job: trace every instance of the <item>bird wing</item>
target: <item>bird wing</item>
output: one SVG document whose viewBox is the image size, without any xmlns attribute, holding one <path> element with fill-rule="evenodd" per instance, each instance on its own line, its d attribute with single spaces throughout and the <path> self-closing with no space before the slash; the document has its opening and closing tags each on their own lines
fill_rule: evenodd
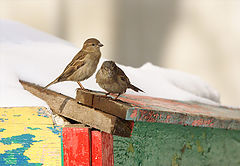
<svg viewBox="0 0 240 166">
<path fill-rule="evenodd" d="M 123 73 L 123 69 L 122 71 L 118 66 L 117 69 L 117 77 L 118 75 L 121 80 L 122 81 L 128 84 L 130 84 L 130 82 L 128 78 L 124 72 Z"/>
<path fill-rule="evenodd" d="M 125 74 L 119 67 L 117 71 L 119 76 L 121 80 L 122 81 L 127 84 L 127 87 L 132 89 L 133 90 L 137 92 L 139 91 L 144 92 L 144 91 L 139 88 L 135 86 L 130 83 L 129 79 Z"/>
<path fill-rule="evenodd" d="M 87 54 L 88 53 L 81 50 L 75 55 L 75 56 L 72 60 L 66 67 L 63 72 L 64 73 L 69 67 L 74 66 L 74 65 L 76 61 L 80 61 L 84 59 L 86 56 Z"/>
<path fill-rule="evenodd" d="M 58 81 L 62 81 L 67 80 L 68 77 L 70 76 L 81 67 L 85 64 L 84 58 L 86 57 L 87 53 L 82 51 L 80 51 L 67 66 L 64 70 L 62 74 L 59 76 Z"/>
</svg>

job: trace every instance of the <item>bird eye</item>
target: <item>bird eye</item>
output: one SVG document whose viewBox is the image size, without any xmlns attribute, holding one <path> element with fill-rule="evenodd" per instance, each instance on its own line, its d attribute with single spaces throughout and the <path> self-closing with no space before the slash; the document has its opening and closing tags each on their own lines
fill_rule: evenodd
<svg viewBox="0 0 240 166">
<path fill-rule="evenodd" d="M 92 46 L 95 46 L 95 44 L 92 44 Z"/>
</svg>

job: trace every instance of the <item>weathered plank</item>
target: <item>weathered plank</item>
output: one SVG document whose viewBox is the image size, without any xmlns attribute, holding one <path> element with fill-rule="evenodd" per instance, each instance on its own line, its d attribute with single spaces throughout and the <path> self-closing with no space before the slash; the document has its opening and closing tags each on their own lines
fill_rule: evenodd
<svg viewBox="0 0 240 166">
<path fill-rule="evenodd" d="M 229 129 L 240 130 L 240 110 L 232 108 L 227 107 L 210 105 L 191 102 L 170 100 L 159 98 L 155 98 L 143 96 L 140 97 L 132 95 L 123 95 L 121 100 L 132 103 L 134 106 L 128 110 L 127 115 L 127 120 L 141 121 L 154 122 L 166 123 L 186 125 L 203 127 L 220 128 Z"/>
<path fill-rule="evenodd" d="M 76 103 L 78 102 L 74 99 L 56 92 L 47 89 L 43 89 L 43 87 L 30 83 L 24 81 L 20 81 L 25 89 L 27 90 L 36 96 L 46 101 L 49 106 L 54 112 L 63 116 L 88 125 L 91 127 L 95 128 L 110 134 L 122 136 L 126 137 L 130 137 L 131 131 L 132 131 L 131 126 L 131 122 L 124 120 L 114 116 L 95 109 Z"/>
<path fill-rule="evenodd" d="M 67 166 L 79 165 L 84 166 L 91 166 L 91 148 L 90 150 L 91 144 L 91 132 L 89 128 L 82 128 L 68 127 L 64 127 L 62 130 L 63 143 L 64 161 L 64 165 Z"/>
<path fill-rule="evenodd" d="M 171 100 L 159 98 L 155 98 L 146 96 L 140 96 L 125 94 L 120 96 L 117 101 L 110 99 L 105 97 L 103 93 L 90 91 L 83 91 L 78 88 L 77 95 L 77 100 L 82 103 L 105 111 L 113 115 L 118 116 L 127 120 L 138 121 L 152 122 L 165 123 L 177 124 L 203 127 L 222 128 L 229 129 L 240 130 L 240 109 L 221 106 L 217 106 L 197 103 L 191 102 Z"/>
<path fill-rule="evenodd" d="M 67 127 L 80 128 L 89 128 L 85 125 L 83 124 L 68 124 L 63 127 Z"/>
<path fill-rule="evenodd" d="M 108 97 L 107 97 L 102 93 L 97 92 L 93 91 L 89 91 L 78 89 L 77 91 L 76 100 L 85 105 L 98 109 L 110 114 L 121 118 L 125 120 L 128 109 L 132 107 L 131 104 L 130 104 L 126 102 L 122 102 L 121 100 L 116 100 L 118 101 L 113 100 Z"/>
<path fill-rule="evenodd" d="M 89 165 L 96 166 L 113 166 L 114 164 L 113 151 L 113 136 L 110 134 L 101 131 L 93 130 L 80 124 L 72 124 L 70 125 L 66 125 L 62 130 L 63 143 L 64 165 L 78 165 L 91 166 Z"/>
<path fill-rule="evenodd" d="M 92 147 L 91 145 L 92 151 L 92 166 L 112 166 L 114 165 L 113 150 L 113 136 L 110 134 L 104 132 L 96 131 L 91 131 Z"/>
</svg>

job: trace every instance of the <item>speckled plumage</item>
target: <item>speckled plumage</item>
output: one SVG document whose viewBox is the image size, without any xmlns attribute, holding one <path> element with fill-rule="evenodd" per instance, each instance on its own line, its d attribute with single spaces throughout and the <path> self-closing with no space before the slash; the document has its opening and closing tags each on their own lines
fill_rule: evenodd
<svg viewBox="0 0 240 166">
<path fill-rule="evenodd" d="M 99 71 L 97 72 L 96 77 L 96 81 L 99 85 L 99 86 L 105 90 L 109 93 L 118 93 L 118 95 L 115 99 L 121 94 L 126 92 L 127 88 L 129 88 L 137 92 L 139 91 L 143 92 L 142 90 L 136 87 L 130 83 L 129 79 L 121 69 L 112 61 L 105 61 L 102 65 Z"/>
</svg>

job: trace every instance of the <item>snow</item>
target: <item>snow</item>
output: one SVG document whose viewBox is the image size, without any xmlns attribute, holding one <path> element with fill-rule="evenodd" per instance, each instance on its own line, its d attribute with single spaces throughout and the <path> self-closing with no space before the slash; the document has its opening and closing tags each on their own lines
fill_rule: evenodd
<svg viewBox="0 0 240 166">
<path fill-rule="evenodd" d="M 7 20 L 0 20 L 0 88 L 0 107 L 25 106 L 44 106 L 48 107 L 46 103 L 23 89 L 18 80 L 20 79 L 44 86 L 56 78 L 63 71 L 66 66 L 80 49 L 73 46 L 71 43 L 19 23 Z M 219 94 L 206 83 L 196 76 L 174 70 L 162 68 L 148 63 L 139 68 L 135 68 L 118 64 L 119 67 L 123 69 L 126 74 L 130 79 L 131 83 L 145 91 L 145 93 L 137 93 L 128 89 L 126 93 L 131 94 L 148 96 L 179 100 L 200 102 L 202 103 L 218 105 L 219 103 Z M 76 88 L 78 88 L 78 84 L 74 82 L 67 82 L 58 83 L 51 86 L 48 88 L 75 98 Z M 88 89 L 103 91 L 96 83 L 95 78 L 95 74 L 87 80 L 82 82 L 84 87 Z M 107 59 L 101 58 L 98 68 L 100 68 L 101 64 Z"/>
</svg>

